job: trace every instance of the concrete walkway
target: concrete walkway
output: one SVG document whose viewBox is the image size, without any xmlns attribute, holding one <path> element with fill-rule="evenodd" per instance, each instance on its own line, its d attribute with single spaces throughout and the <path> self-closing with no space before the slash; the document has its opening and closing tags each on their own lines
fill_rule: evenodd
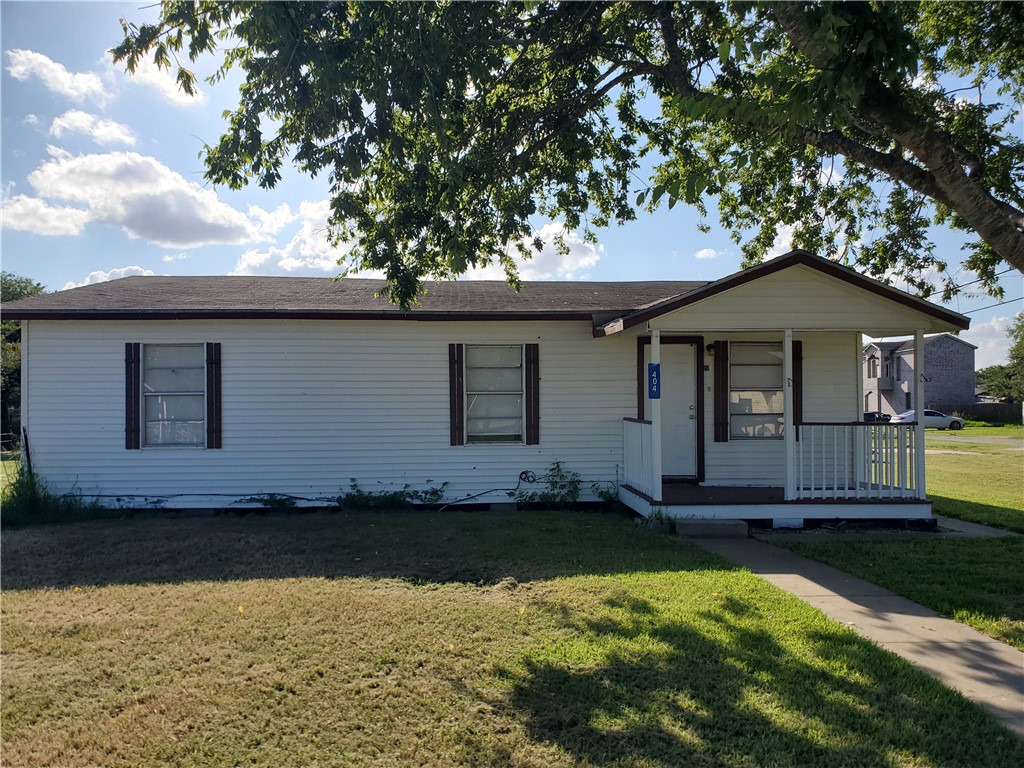
<svg viewBox="0 0 1024 768">
<path fill-rule="evenodd" d="M 791 552 L 751 538 L 693 539 L 695 543 L 748 569 L 820 610 L 833 619 L 852 628 L 878 645 L 893 652 L 990 711 L 1013 732 L 1024 738 L 1024 653 L 958 622 L 941 617 L 934 611 L 849 574 Z"/>
</svg>

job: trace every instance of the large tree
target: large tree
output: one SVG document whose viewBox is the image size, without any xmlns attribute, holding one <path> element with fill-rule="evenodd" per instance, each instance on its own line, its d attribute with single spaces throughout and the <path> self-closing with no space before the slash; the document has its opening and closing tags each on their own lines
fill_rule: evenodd
<svg viewBox="0 0 1024 768">
<path fill-rule="evenodd" d="M 21 348 L 21 329 L 19 321 L 0 320 L 0 433 L 12 436 L 12 442 L 18 442 L 20 397 Z M 0 308 L 9 302 L 39 294 L 45 290 L 43 285 L 29 278 L 2 271 L 0 275 Z M 6 436 L 4 446 L 9 446 Z"/>
<path fill-rule="evenodd" d="M 793 227 L 793 244 L 853 264 L 875 277 L 904 280 L 925 293 L 936 279 L 949 295 L 956 289 L 928 233 L 936 222 L 968 234 L 967 266 L 987 290 L 999 296 L 998 273 L 1007 263 L 1024 273 L 1024 144 L 1011 134 L 1015 103 L 1024 103 L 1024 4 L 927 2 L 527 3 L 186 2 L 165 0 L 156 25 L 123 23 L 125 39 L 112 53 L 132 71 L 144 56 L 177 69 L 180 85 L 191 92 L 196 78 L 184 65 L 222 44 L 222 64 L 245 72 L 239 100 L 219 141 L 205 149 L 206 177 L 217 184 L 275 186 L 285 162 L 331 181 L 333 235 L 355 243 L 358 264 L 387 271 L 393 301 L 409 302 L 424 276 L 452 277 L 473 264 L 498 260 L 515 280 L 510 242 L 526 254 L 540 216 L 586 231 L 635 218 L 638 212 L 683 201 L 706 213 L 706 200 L 716 199 L 721 223 L 732 232 L 748 264 L 764 258 L 782 227 Z"/>
</svg>

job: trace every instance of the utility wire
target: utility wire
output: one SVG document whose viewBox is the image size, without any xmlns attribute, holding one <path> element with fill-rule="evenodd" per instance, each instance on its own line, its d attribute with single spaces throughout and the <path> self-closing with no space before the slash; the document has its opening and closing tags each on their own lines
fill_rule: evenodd
<svg viewBox="0 0 1024 768">
<path fill-rule="evenodd" d="M 979 278 L 962 285 L 953 286 L 958 290 L 983 281 L 983 278 Z M 1016 269 L 1010 268 L 994 275 L 996 278 L 1014 271 Z M 932 293 L 926 295 L 924 298 L 928 298 L 942 292 L 944 289 L 935 289 Z"/>
<path fill-rule="evenodd" d="M 991 305 L 985 307 L 979 308 L 964 312 L 961 314 L 967 315 L 982 311 L 988 309 L 1019 301 L 1024 300 L 1024 297 L 1017 297 L 1019 298 L 1004 301 Z"/>
</svg>

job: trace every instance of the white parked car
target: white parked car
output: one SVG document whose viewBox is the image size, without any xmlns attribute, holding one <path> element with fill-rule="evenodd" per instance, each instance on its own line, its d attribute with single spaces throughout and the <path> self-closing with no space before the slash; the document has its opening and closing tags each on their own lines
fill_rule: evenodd
<svg viewBox="0 0 1024 768">
<path fill-rule="evenodd" d="M 924 427 L 929 428 L 959 430 L 964 427 L 964 422 L 961 418 L 947 415 L 937 411 L 925 409 L 924 414 Z M 915 421 L 915 410 L 910 410 L 892 417 L 891 423 L 903 423 Z"/>
</svg>

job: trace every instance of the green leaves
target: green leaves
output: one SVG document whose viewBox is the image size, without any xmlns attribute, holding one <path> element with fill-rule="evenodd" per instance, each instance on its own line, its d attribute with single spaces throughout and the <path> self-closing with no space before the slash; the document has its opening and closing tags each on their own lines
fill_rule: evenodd
<svg viewBox="0 0 1024 768">
<path fill-rule="evenodd" d="M 1003 73 L 1017 89 L 1024 24 L 1018 10 L 992 10 L 988 4 L 943 4 L 961 22 L 955 47 L 937 6 L 887 3 L 505 3 L 264 3 L 166 0 L 157 26 L 122 24 L 126 39 L 111 53 L 131 71 L 143 56 L 173 68 L 183 90 L 195 89 L 194 74 L 178 64 L 214 50 L 228 35 L 239 41 L 221 53 L 223 66 L 240 68 L 244 81 L 219 141 L 205 152 L 208 180 L 237 187 L 251 181 L 273 188 L 288 161 L 309 174 L 327 173 L 334 196 L 330 227 L 352 247 L 347 265 L 384 269 L 390 281 L 389 298 L 408 307 L 425 277 L 452 278 L 475 264 L 500 263 L 514 280 L 512 256 L 543 247 L 533 238 L 539 215 L 582 230 L 632 219 L 638 211 L 686 203 L 706 214 L 706 199 L 716 198 L 721 220 L 753 264 L 772 248 L 780 228 L 792 228 L 795 243 L 835 258 L 854 260 L 871 274 L 924 286 L 922 274 L 938 266 L 924 221 L 933 215 L 977 238 L 968 263 L 996 291 L 995 266 L 1006 258 L 1024 270 L 1024 234 L 1013 224 L 1024 199 L 1024 151 L 1005 110 L 990 104 L 965 107 L 955 97 L 912 85 L 920 57 L 927 72 Z M 882 180 L 894 189 L 881 201 Z"/>
</svg>

